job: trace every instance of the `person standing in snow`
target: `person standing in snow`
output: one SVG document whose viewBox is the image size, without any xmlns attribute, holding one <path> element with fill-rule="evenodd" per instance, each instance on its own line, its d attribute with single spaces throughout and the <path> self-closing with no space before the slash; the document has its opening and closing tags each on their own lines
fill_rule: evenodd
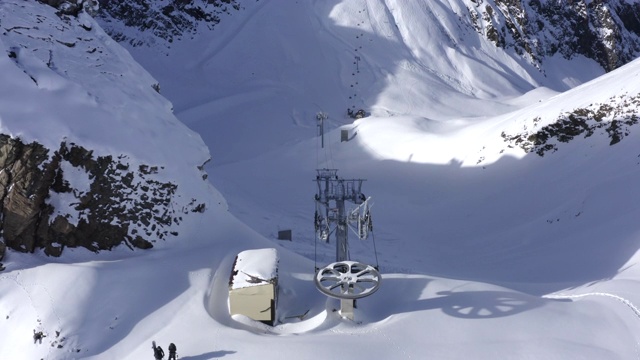
<svg viewBox="0 0 640 360">
<path fill-rule="evenodd" d="M 175 344 L 171 342 L 168 348 L 169 352 L 168 360 L 176 360 L 176 353 L 177 349 Z"/>
<path fill-rule="evenodd" d="M 161 360 L 164 358 L 164 354 L 165 355 L 163 350 L 160 346 L 156 346 L 155 348 L 154 346 L 154 356 L 156 360 Z"/>
<path fill-rule="evenodd" d="M 35 329 L 33 330 L 34 334 L 33 336 L 34 342 L 34 344 L 38 343 L 42 344 L 42 340 L 45 335 L 44 335 L 42 331 L 37 331 L 37 333 Z"/>
</svg>

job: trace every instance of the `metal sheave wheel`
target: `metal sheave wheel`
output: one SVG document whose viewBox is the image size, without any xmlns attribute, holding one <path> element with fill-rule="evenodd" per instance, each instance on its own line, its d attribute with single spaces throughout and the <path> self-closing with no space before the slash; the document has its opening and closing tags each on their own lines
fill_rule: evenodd
<svg viewBox="0 0 640 360">
<path fill-rule="evenodd" d="M 373 266 L 360 263 L 353 261 L 342 261 L 333 263 L 328 265 L 317 272 L 315 278 L 315 283 L 318 289 L 323 293 L 328 296 L 341 299 L 358 299 L 372 294 L 379 288 L 381 280 L 381 275 Z"/>
</svg>

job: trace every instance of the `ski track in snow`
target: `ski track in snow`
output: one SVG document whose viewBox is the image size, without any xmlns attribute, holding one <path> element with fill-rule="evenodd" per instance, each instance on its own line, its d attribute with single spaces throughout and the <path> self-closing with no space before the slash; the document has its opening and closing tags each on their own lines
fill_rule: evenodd
<svg viewBox="0 0 640 360">
<path fill-rule="evenodd" d="M 631 309 L 640 321 L 640 309 L 633 304 L 630 300 L 614 294 L 599 292 L 591 292 L 593 293 L 577 294 L 551 294 L 542 296 L 543 298 L 552 299 L 578 299 L 591 296 L 599 296 L 612 298 L 617 300 L 621 302 Z"/>
<path fill-rule="evenodd" d="M 637 319 L 640 320 L 640 309 L 636 306 L 629 300 L 623 297 L 614 294 L 602 292 L 590 292 L 592 293 L 576 294 L 555 294 L 543 295 L 542 298 L 560 300 L 575 300 L 587 297 L 593 296 L 597 296 L 611 298 L 618 301 L 622 303 L 632 310 Z M 637 358 L 640 359 L 640 339 L 637 338 L 635 346 Z"/>
<path fill-rule="evenodd" d="M 218 45 L 212 48 L 205 50 L 201 58 L 196 61 L 192 66 L 195 68 L 201 68 L 214 56 L 219 53 L 236 39 L 237 35 L 249 24 L 254 17 L 258 16 L 263 8 L 267 2 L 263 2 L 258 4 L 256 8 L 252 9 L 239 25 L 238 23 L 233 31 L 230 31 L 231 35 L 226 36 L 226 38 Z"/>
<path fill-rule="evenodd" d="M 33 292 L 35 287 L 40 287 L 45 292 L 50 303 L 50 309 L 56 319 L 56 330 L 61 329 L 61 318 L 56 309 L 53 297 L 49 291 L 44 285 L 37 283 L 26 283 L 19 280 L 21 273 L 19 270 L 14 276 L 6 276 L 0 277 L 0 281 L 4 280 L 12 282 L 23 291 L 27 298 L 32 309 L 34 309 L 38 325 L 34 328 L 34 332 L 37 330 L 43 332 L 45 338 L 50 338 L 50 341 L 57 341 L 55 337 L 51 337 L 50 331 L 47 331 L 47 325 L 44 321 L 39 307 L 34 300 Z M 47 355 L 48 359 L 51 355 L 52 351 L 55 347 L 52 345 L 48 346 Z M 43 343 L 42 339 L 40 343 L 41 345 Z M 27 288 L 31 288 L 31 291 Z M 45 306 L 41 308 L 47 308 Z"/>
</svg>

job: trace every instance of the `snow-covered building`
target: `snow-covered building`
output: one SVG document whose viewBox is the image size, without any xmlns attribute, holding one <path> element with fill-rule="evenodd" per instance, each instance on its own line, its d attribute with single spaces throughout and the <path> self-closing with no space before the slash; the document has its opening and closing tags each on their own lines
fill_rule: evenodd
<svg viewBox="0 0 640 360">
<path fill-rule="evenodd" d="M 276 320 L 277 297 L 278 291 L 278 255 L 276 249 L 272 248 L 241 251 L 236 257 L 230 277 L 229 288 L 229 310 L 231 315 L 241 314 L 258 321 L 273 325 Z"/>
</svg>

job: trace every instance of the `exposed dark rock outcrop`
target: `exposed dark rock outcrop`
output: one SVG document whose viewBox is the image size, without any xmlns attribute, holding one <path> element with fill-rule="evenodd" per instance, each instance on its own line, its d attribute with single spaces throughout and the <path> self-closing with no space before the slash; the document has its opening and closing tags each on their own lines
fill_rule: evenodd
<svg viewBox="0 0 640 360">
<path fill-rule="evenodd" d="M 92 251 L 107 250 L 121 244 L 134 248 L 147 249 L 153 247 L 152 243 L 175 233 L 170 232 L 169 227 L 182 221 L 181 215 L 193 211 L 203 211 L 204 205 L 193 200 L 186 208 L 174 210 L 171 201 L 177 187 L 174 183 L 155 180 L 154 175 L 161 172 L 162 168 L 144 165 L 133 168 L 128 163 L 126 157 L 94 156 L 92 152 L 78 145 L 63 143 L 53 152 L 37 143 L 25 144 L 6 135 L 0 135 L 0 211 L 2 218 L 0 228 L 6 247 L 23 252 L 32 252 L 40 247 L 48 255 L 59 256 L 64 247 L 83 247 Z M 73 184 L 70 178 L 86 177 L 86 184 Z M 4 243 L 0 250 L 0 260 L 3 253 Z M 76 172 L 71 177 L 64 172 Z"/>
<path fill-rule="evenodd" d="M 474 29 L 498 46 L 507 49 L 513 49 L 516 53 L 529 59 L 533 65 L 539 66 L 544 57 L 560 54 L 568 60 L 579 54 L 597 61 L 606 71 L 610 71 L 627 63 L 640 55 L 640 4 L 620 0 L 576 1 L 506 0 L 473 0 L 475 6 L 468 8 L 469 16 Z"/>
<path fill-rule="evenodd" d="M 60 14 L 76 16 L 80 11 L 84 10 L 92 16 L 97 14 L 98 6 L 98 0 L 37 0 L 41 2 L 57 8 Z"/>
<path fill-rule="evenodd" d="M 502 137 L 508 144 L 522 148 L 526 152 L 533 152 L 543 157 L 546 152 L 557 152 L 559 143 L 567 143 L 579 136 L 587 138 L 599 132 L 609 138 L 609 145 L 614 145 L 620 142 L 625 136 L 629 135 L 631 126 L 638 124 L 637 110 L 640 106 L 640 95 L 630 96 L 622 95 L 609 99 L 608 103 L 593 104 L 586 108 L 579 108 L 561 115 L 554 121 L 532 132 L 527 132 L 516 134 L 510 134 L 502 133 Z M 532 122 L 534 126 L 541 122 L 541 118 L 535 118 Z"/>
<path fill-rule="evenodd" d="M 126 26 L 144 32 L 148 32 L 159 38 L 166 40 L 170 43 L 183 37 L 197 33 L 198 28 L 201 24 L 211 29 L 220 22 L 221 14 L 239 10 L 241 8 L 238 0 L 171 0 L 161 5 L 151 0 L 135 0 L 119 1 L 99 0 L 100 7 L 98 16 L 105 21 L 102 25 L 112 38 L 120 42 L 128 42 L 135 47 L 144 44 L 144 39 L 134 38 L 116 29 L 118 28 L 109 25 L 113 22 L 121 22 Z"/>
</svg>

